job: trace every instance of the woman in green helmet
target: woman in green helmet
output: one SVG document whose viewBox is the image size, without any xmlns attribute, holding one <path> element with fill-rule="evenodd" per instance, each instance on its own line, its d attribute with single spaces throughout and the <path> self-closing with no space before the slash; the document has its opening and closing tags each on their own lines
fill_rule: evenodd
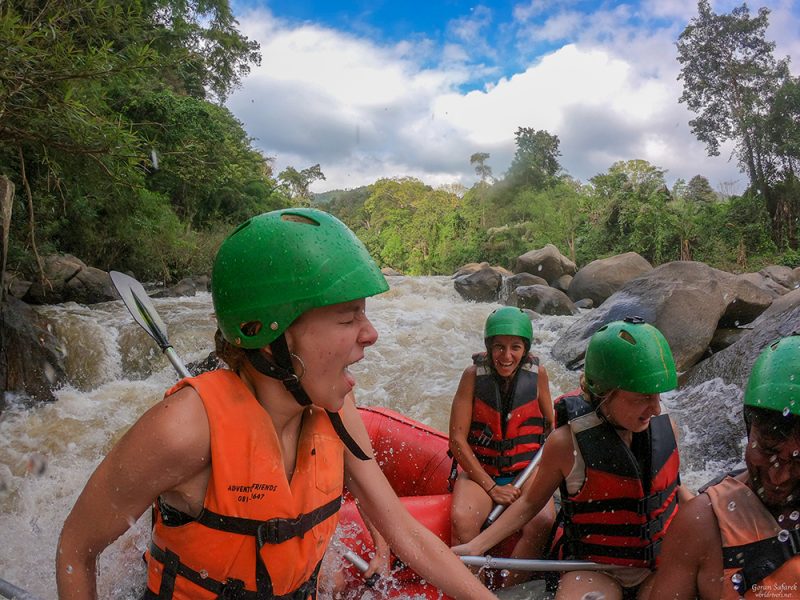
<svg viewBox="0 0 800 600">
<path fill-rule="evenodd" d="M 96 598 L 96 560 L 100 552 L 152 506 L 154 519 L 151 544 L 146 554 L 148 569 L 145 599 L 209 600 L 218 598 L 304 600 L 315 598 L 320 562 L 334 532 L 344 483 L 357 499 L 366 517 L 383 535 L 400 558 L 449 595 L 459 598 L 494 598 L 437 537 L 415 521 L 403 507 L 372 456 L 368 435 L 353 402 L 354 379 L 349 369 L 378 338 L 365 312 L 365 298 L 388 290 L 388 284 L 360 241 L 340 221 L 318 209 L 287 209 L 256 216 L 240 226 L 224 241 L 216 257 L 212 275 L 212 294 L 218 324 L 217 351 L 230 367 L 182 380 L 136 422 L 96 469 L 64 524 L 58 548 L 57 579 L 60 599 Z"/>
<path fill-rule="evenodd" d="M 562 600 L 581 598 L 589 592 L 601 593 L 606 600 L 634 597 L 647 598 L 648 581 L 655 567 L 661 538 L 675 513 L 679 495 L 687 500 L 690 495 L 679 486 L 676 433 L 669 416 L 661 415 L 659 394 L 677 387 L 677 380 L 673 358 L 666 340 L 657 329 L 637 318 L 605 324 L 593 335 L 587 348 L 581 395 L 562 397 L 556 404 L 557 427 L 542 448 L 543 458 L 535 477 L 522 494 L 498 520 L 469 543 L 453 548 L 457 554 L 482 554 L 533 518 L 549 501 L 556 490 L 560 490 L 564 533 L 559 543 L 560 558 L 592 561 L 610 565 L 607 571 L 572 571 L 561 576 L 556 598 Z"/>
<path fill-rule="evenodd" d="M 511 483 L 528 465 L 537 453 L 555 420 L 547 373 L 537 357 L 529 353 L 532 341 L 531 321 L 524 311 L 515 307 L 505 307 L 493 311 L 487 318 L 484 329 L 485 351 L 473 355 L 473 362 L 463 373 L 452 404 L 449 431 L 451 453 L 461 469 L 454 483 L 451 518 L 452 524 L 452 544 L 467 543 L 478 534 L 494 505 L 509 505 L 519 497 L 521 491 Z M 539 557 L 545 550 L 555 516 L 553 502 L 527 524 L 511 555 L 515 558 Z M 513 572 L 500 583 L 504 586 L 513 585 L 524 580 L 527 574 Z"/>
</svg>

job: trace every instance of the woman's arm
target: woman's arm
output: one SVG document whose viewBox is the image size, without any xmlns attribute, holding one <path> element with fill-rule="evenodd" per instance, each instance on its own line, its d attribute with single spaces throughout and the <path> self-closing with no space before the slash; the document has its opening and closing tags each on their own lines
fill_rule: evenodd
<svg viewBox="0 0 800 600">
<path fill-rule="evenodd" d="M 546 421 L 544 435 L 548 434 L 555 428 L 555 419 L 553 402 L 549 385 L 549 377 L 547 371 L 541 364 L 538 370 L 537 386 L 538 388 L 537 393 L 540 410 Z"/>
<path fill-rule="evenodd" d="M 461 468 L 466 472 L 470 479 L 485 490 L 495 504 L 508 505 L 519 497 L 519 491 L 511 485 L 501 486 L 496 486 L 492 477 L 486 473 L 473 451 L 468 442 L 468 437 L 472 420 L 475 380 L 476 382 L 476 366 L 469 366 L 463 373 L 452 404 L 449 431 L 449 447 L 451 452 Z"/>
<path fill-rule="evenodd" d="M 550 499 L 571 469 L 574 460 L 571 434 L 568 425 L 556 430 L 548 439 L 542 448 L 542 459 L 536 471 L 534 481 L 528 481 L 520 498 L 511 504 L 493 524 L 468 543 L 453 547 L 453 551 L 460 555 L 480 555 L 520 529 L 540 511 Z"/>
<path fill-rule="evenodd" d="M 375 460 L 361 461 L 345 450 L 345 471 L 347 487 L 358 500 L 365 515 L 385 538 L 396 555 L 424 578 L 434 584 L 446 594 L 458 599 L 488 599 L 495 598 L 437 536 L 416 521 L 399 500 Z M 350 434 L 362 448 L 372 453 L 368 434 L 351 398 L 342 410 L 342 418 Z"/>
<path fill-rule="evenodd" d="M 146 412 L 119 441 L 93 473 L 65 521 L 59 540 L 56 562 L 56 578 L 60 600 L 96 599 L 96 560 L 100 553 L 133 524 L 162 492 L 173 489 L 179 494 L 197 484 L 197 478 L 207 477 L 210 460 L 209 432 L 206 414 L 200 398 L 190 386 L 166 398 Z"/>
</svg>

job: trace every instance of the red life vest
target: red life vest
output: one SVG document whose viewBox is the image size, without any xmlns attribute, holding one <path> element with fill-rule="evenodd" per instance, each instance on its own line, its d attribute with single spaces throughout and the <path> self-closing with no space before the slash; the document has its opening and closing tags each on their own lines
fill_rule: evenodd
<svg viewBox="0 0 800 600">
<path fill-rule="evenodd" d="M 651 569 L 655 567 L 662 539 L 670 522 L 677 512 L 677 488 L 679 484 L 679 460 L 676 442 L 668 415 L 652 417 L 647 431 L 634 434 L 630 449 L 612 426 L 598 416 L 586 402 L 572 396 L 567 403 L 579 414 L 568 422 L 585 466 L 584 484 L 576 494 L 569 494 L 565 483 L 561 484 L 562 510 L 564 520 L 563 557 Z"/>
<path fill-rule="evenodd" d="M 522 361 L 516 373 L 508 405 L 504 406 L 502 395 L 485 352 L 473 355 L 473 362 L 477 367 L 472 415 L 468 443 L 489 476 L 512 475 L 525 468 L 544 441 L 544 419 L 538 403 L 538 358 L 529 354 Z"/>
<path fill-rule="evenodd" d="M 159 502 L 155 506 L 151 548 L 146 556 L 148 564 L 148 598 L 173 598 L 183 600 L 209 600 L 218 598 L 307 600 L 316 596 L 316 577 L 321 559 L 335 530 L 343 485 L 343 445 L 324 410 L 312 406 L 305 409 L 297 450 L 296 467 L 290 484 L 286 477 L 278 438 L 269 415 L 237 375 L 227 370 L 218 370 L 179 382 L 167 395 L 187 385 L 192 386 L 201 397 L 208 417 L 210 432 L 212 469 L 201 514 L 195 519 Z"/>
<path fill-rule="evenodd" d="M 800 530 L 781 527 L 751 489 L 744 483 L 728 476 L 723 481 L 706 489 L 719 525 L 723 549 L 723 600 L 744 598 L 749 599 L 768 597 L 796 598 L 800 596 Z"/>
</svg>

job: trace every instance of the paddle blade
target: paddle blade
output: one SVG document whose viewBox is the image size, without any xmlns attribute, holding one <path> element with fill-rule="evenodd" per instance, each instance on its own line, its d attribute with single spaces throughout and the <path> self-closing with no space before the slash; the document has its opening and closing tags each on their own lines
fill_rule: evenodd
<svg viewBox="0 0 800 600">
<path fill-rule="evenodd" d="M 156 341 L 162 350 L 166 350 L 170 346 L 165 325 L 161 319 L 142 285 L 135 279 L 123 273 L 110 270 L 109 275 L 123 302 L 136 322 Z"/>
</svg>

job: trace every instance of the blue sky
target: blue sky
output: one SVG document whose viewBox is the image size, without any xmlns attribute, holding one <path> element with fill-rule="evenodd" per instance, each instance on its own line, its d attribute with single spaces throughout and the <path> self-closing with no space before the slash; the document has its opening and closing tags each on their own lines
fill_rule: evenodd
<svg viewBox="0 0 800 600">
<path fill-rule="evenodd" d="M 327 179 L 312 186 L 314 191 L 361 186 L 383 177 L 412 176 L 435 186 L 457 184 L 469 187 L 477 179 L 468 159 L 474 152 L 489 152 L 488 163 L 498 177 L 507 170 L 514 152 L 514 133 L 519 126 L 546 130 L 560 137 L 563 169 L 581 182 L 606 170 L 617 160 L 644 159 L 667 171 L 668 182 L 702 173 L 721 191 L 740 190 L 746 181 L 725 147 L 718 158 L 707 158 L 704 146 L 693 138 L 687 122 L 694 116 L 678 101 L 681 91 L 674 42 L 696 11 L 696 0 L 640 0 L 636 2 L 593 2 L 577 0 L 529 0 L 476 3 L 459 0 L 403 1 L 232 0 L 242 32 L 261 43 L 262 61 L 226 102 L 262 151 L 274 158 L 276 173 L 289 165 L 300 169 L 319 163 Z M 776 56 L 794 56 L 792 73 L 800 74 L 800 6 L 797 0 L 763 0 L 750 9 L 766 6 L 771 10 L 769 38 L 777 43 Z M 739 3 L 711 0 L 714 11 L 727 12 Z"/>
</svg>

